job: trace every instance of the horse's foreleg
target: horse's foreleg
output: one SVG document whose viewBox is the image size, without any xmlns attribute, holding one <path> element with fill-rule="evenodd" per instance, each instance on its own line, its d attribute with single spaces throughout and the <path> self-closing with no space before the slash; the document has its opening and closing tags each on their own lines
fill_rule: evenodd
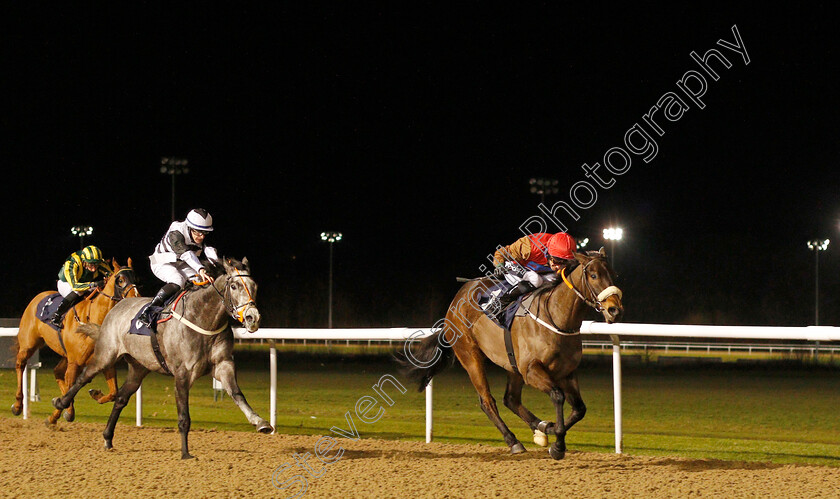
<svg viewBox="0 0 840 499">
<path fill-rule="evenodd" d="M 581 397 L 576 372 L 573 372 L 566 378 L 560 381 L 560 387 L 563 391 L 571 407 L 571 413 L 564 423 L 567 431 L 576 423 L 582 419 L 586 413 L 586 406 Z"/>
<path fill-rule="evenodd" d="M 67 389 L 68 388 L 73 385 L 78 374 L 79 368 L 78 364 L 68 361 L 65 374 L 64 385 L 66 387 L 63 393 L 66 393 Z M 68 422 L 72 422 L 75 418 L 75 410 L 73 401 L 71 400 L 69 405 L 64 412 L 64 419 Z"/>
<path fill-rule="evenodd" d="M 492 396 L 486 376 L 483 363 L 483 359 L 477 354 L 468 355 L 460 354 L 456 350 L 456 354 L 467 372 L 479 396 L 480 405 L 483 411 L 497 428 L 503 436 L 505 443 L 509 446 L 511 453 L 515 454 L 525 452 L 524 447 L 506 425 L 499 415 L 495 400 Z"/>
<path fill-rule="evenodd" d="M 103 369 L 103 375 L 109 388 L 109 394 L 103 394 L 99 389 L 93 389 L 89 390 L 90 396 L 100 404 L 108 403 L 114 400 L 117 392 L 117 383 L 116 370 L 115 366 L 111 366 Z"/>
<path fill-rule="evenodd" d="M 256 427 L 257 431 L 261 433 L 273 433 L 274 431 L 270 424 L 256 413 L 247 402 L 237 383 L 234 364 L 232 360 L 224 360 L 215 365 L 213 375 L 215 379 L 219 380 L 230 397 L 237 405 L 246 417 L 249 422 Z"/>
<path fill-rule="evenodd" d="M 125 382 L 119 389 L 114 399 L 114 404 L 103 434 L 105 450 L 113 448 L 112 442 L 114 434 L 115 427 L 121 412 L 128 402 L 130 398 L 137 390 L 140 386 L 143 379 L 150 371 L 132 359 L 128 358 L 128 363 L 129 367 Z"/>
<path fill-rule="evenodd" d="M 176 402 L 178 414 L 178 427 L 181 434 L 181 441 L 182 459 L 190 459 L 194 457 L 189 454 L 188 445 L 188 435 L 191 424 L 191 420 L 189 412 L 189 396 L 190 382 L 189 375 L 179 374 L 175 374 L 175 381 Z"/>
<path fill-rule="evenodd" d="M 15 366 L 17 381 L 17 389 L 14 402 L 11 408 L 12 414 L 16 416 L 21 415 L 23 403 L 23 376 L 24 368 L 29 359 L 38 347 L 28 348 L 20 346 L 15 361 Z"/>
</svg>

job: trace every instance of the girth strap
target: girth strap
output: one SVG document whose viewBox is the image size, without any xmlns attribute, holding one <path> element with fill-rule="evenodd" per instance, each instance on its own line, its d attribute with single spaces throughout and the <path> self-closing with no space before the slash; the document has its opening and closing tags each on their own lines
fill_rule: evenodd
<svg viewBox="0 0 840 499">
<path fill-rule="evenodd" d="M 507 353 L 509 361 L 514 371 L 518 373 L 518 369 L 513 348 L 512 338 L 511 335 L 511 330 L 505 326 L 504 331 L 504 336 L 505 346 Z"/>
<path fill-rule="evenodd" d="M 150 328 L 151 332 L 150 336 L 152 349 L 156 358 L 166 374 L 173 375 L 165 360 L 160 349 L 160 346 L 157 337 L 157 333 L 154 329 Z"/>
</svg>

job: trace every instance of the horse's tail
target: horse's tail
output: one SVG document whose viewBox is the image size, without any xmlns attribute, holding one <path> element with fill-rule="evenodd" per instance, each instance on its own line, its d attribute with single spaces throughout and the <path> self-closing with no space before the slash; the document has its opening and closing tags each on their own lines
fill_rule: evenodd
<svg viewBox="0 0 840 499">
<path fill-rule="evenodd" d="M 95 340 L 97 340 L 100 334 L 101 326 L 97 324 L 93 323 L 87 323 L 80 325 L 77 329 L 77 331 Z"/>
<path fill-rule="evenodd" d="M 422 391 L 428 385 L 432 378 L 450 366 L 454 363 L 454 353 L 450 345 L 445 342 L 440 336 L 444 334 L 445 328 L 420 340 L 410 340 L 405 342 L 403 349 L 396 352 L 394 356 L 396 361 L 400 366 L 401 374 L 418 385 L 418 391 Z"/>
</svg>

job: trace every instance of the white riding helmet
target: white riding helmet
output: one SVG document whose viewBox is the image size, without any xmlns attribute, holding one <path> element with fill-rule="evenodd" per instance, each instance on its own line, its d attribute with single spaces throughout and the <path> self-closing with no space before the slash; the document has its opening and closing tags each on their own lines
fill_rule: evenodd
<svg viewBox="0 0 840 499">
<path fill-rule="evenodd" d="M 186 218 L 186 223 L 189 227 L 198 231 L 207 232 L 213 231 L 212 221 L 212 217 L 206 210 L 199 208 L 190 211 Z"/>
</svg>

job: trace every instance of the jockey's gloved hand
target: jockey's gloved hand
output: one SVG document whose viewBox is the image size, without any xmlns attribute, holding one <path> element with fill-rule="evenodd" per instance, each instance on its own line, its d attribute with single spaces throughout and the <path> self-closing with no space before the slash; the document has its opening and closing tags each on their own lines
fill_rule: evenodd
<svg viewBox="0 0 840 499">
<path fill-rule="evenodd" d="M 505 272 L 505 268 L 503 264 L 498 264 L 494 269 L 493 276 L 500 279 L 504 278 Z"/>
<path fill-rule="evenodd" d="M 104 288 L 105 284 L 105 280 L 101 280 L 97 281 L 91 282 L 89 286 L 91 289 L 96 288 Z"/>
</svg>

